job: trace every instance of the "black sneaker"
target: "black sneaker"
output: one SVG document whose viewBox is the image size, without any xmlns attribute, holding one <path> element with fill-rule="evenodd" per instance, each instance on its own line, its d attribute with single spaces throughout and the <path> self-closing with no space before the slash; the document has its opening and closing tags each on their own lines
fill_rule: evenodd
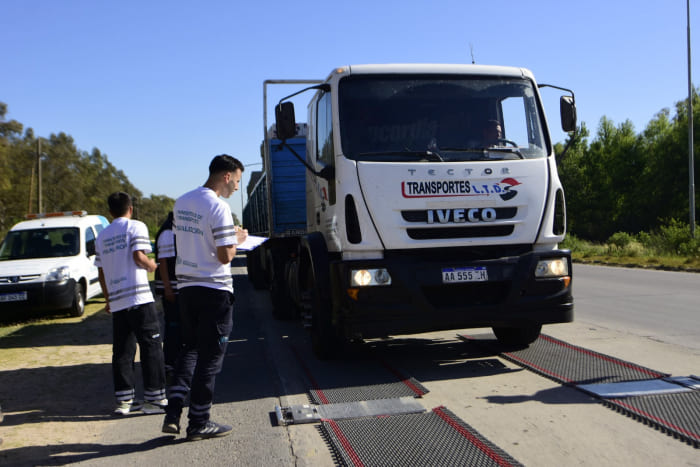
<svg viewBox="0 0 700 467">
<path fill-rule="evenodd" d="M 180 432 L 179 418 L 177 417 L 166 415 L 163 423 L 162 430 L 163 433 L 175 434 L 179 434 Z"/>
<path fill-rule="evenodd" d="M 208 420 L 204 425 L 195 427 L 188 426 L 186 440 L 192 441 L 215 437 L 220 437 L 228 435 L 232 431 L 232 427 L 227 425 L 222 425 Z"/>
</svg>

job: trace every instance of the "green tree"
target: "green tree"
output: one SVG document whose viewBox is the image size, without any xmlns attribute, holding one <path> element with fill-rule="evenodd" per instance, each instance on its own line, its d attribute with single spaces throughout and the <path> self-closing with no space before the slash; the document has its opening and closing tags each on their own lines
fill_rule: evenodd
<svg viewBox="0 0 700 467">
<path fill-rule="evenodd" d="M 136 200 L 136 217 L 147 225 L 150 233 L 154 236 L 159 229 L 161 225 L 166 219 L 168 214 L 173 208 L 175 200 L 164 195 L 151 195 L 150 197 L 146 197 Z"/>
<path fill-rule="evenodd" d="M 0 179 L 0 198 L 3 202 L 0 205 L 0 232 L 3 232 L 13 224 L 13 208 L 14 200 L 10 200 L 13 194 L 13 185 L 14 177 L 12 177 L 13 167 L 12 161 L 15 157 L 16 150 L 15 145 L 21 135 L 22 129 L 22 125 L 14 120 L 6 121 L 7 107 L 5 103 L 0 102 L 0 171 L 3 175 Z"/>
<path fill-rule="evenodd" d="M 95 148 L 89 153 L 78 150 L 71 135 L 60 132 L 41 139 L 42 196 L 43 212 L 85 210 L 90 213 L 108 216 L 107 196 L 116 191 L 125 191 L 144 204 L 145 214 L 153 219 L 152 228 L 159 226 L 175 201 L 165 196 L 155 196 L 143 199 L 142 194 L 129 180 L 125 173 L 110 163 L 107 156 Z M 39 139 L 29 127 L 22 133 L 24 125 L 13 120 L 6 121 L 7 105 L 0 102 L 0 199 L 0 239 L 17 222 L 23 219 L 26 213 L 38 211 L 38 171 L 37 156 Z"/>
<path fill-rule="evenodd" d="M 567 231 L 572 232 L 580 230 L 579 225 L 585 225 L 586 195 L 592 189 L 584 171 L 584 160 L 587 156 L 589 131 L 583 122 L 576 133 L 569 136 L 565 144 L 559 143 L 555 145 L 555 154 L 557 155 L 559 176 L 565 191 L 567 211 Z M 571 139 L 571 144 L 566 154 L 562 155 L 563 150 Z"/>
</svg>

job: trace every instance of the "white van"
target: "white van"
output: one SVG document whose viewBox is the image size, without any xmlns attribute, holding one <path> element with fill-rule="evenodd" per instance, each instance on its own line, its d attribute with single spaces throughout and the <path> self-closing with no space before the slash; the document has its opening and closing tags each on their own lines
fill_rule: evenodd
<svg viewBox="0 0 700 467">
<path fill-rule="evenodd" d="M 70 211 L 56 213 L 27 215 L 27 220 L 18 223 L 8 232 L 0 247 L 0 315 L 5 311 L 21 311 L 26 312 L 49 311 L 68 309 L 73 316 L 80 316 L 84 313 L 85 301 L 102 293 L 95 264 L 95 238 L 109 223 L 105 216 L 87 215 L 87 211 Z"/>
</svg>

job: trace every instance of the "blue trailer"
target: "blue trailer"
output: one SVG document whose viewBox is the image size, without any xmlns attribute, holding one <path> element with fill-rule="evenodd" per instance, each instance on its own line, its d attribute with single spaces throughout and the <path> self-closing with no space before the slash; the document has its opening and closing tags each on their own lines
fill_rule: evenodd
<svg viewBox="0 0 700 467">
<path fill-rule="evenodd" d="M 264 244 L 248 253 L 248 276 L 256 288 L 267 288 L 274 279 L 271 275 L 272 271 L 268 264 L 277 254 L 280 249 L 285 250 L 300 236 L 306 234 L 306 213 L 305 168 L 291 151 L 289 145 L 301 158 L 305 157 L 306 149 L 306 124 L 298 124 L 298 137 L 287 140 L 287 146 L 283 146 L 280 140 L 273 138 L 267 140 L 268 147 L 263 150 L 265 154 L 263 172 L 249 196 L 248 201 L 243 211 L 243 224 L 251 234 L 270 238 Z"/>
<path fill-rule="evenodd" d="M 279 139 L 270 139 L 269 144 L 269 164 L 265 161 L 263 173 L 250 194 L 248 202 L 243 211 L 243 224 L 248 230 L 250 234 L 272 238 L 303 234 L 306 230 L 305 169 L 287 147 L 283 147 Z M 286 141 L 302 158 L 305 154 L 306 141 L 304 136 Z"/>
</svg>

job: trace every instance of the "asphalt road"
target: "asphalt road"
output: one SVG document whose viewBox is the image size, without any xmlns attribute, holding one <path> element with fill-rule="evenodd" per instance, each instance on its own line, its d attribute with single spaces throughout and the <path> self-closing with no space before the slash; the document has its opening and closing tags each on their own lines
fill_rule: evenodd
<svg viewBox="0 0 700 467">
<path fill-rule="evenodd" d="M 576 320 L 603 324 L 666 342 L 682 345 L 700 351 L 700 274 L 690 273 L 574 264 L 575 283 L 574 288 Z"/>
<path fill-rule="evenodd" d="M 320 362 L 312 356 L 307 334 L 298 322 L 272 320 L 267 292 L 252 290 L 242 268 L 234 268 L 237 296 L 234 333 L 231 337 L 224 370 L 218 379 L 213 419 L 234 425 L 234 431 L 229 437 L 190 443 L 160 433 L 161 416 L 126 417 L 105 433 L 96 433 L 94 439 L 72 449 L 79 454 L 66 455 L 64 464 L 90 465 L 253 465 L 326 466 L 335 462 L 316 424 L 276 426 L 273 414 L 276 405 L 287 406 L 308 403 L 307 392 L 314 387 L 330 391 L 337 388 L 381 384 L 392 378 L 392 371 L 416 378 L 431 392 L 418 399 L 427 410 L 443 405 L 524 465 L 700 465 L 698 450 L 650 427 L 614 411 L 581 392 L 515 366 L 492 353 L 477 352 L 457 337 L 457 330 L 368 342 L 348 358 L 333 362 Z M 543 332 L 561 340 L 678 376 L 700 373 L 700 321 L 696 315 L 700 298 L 700 275 L 574 265 L 576 314 L 575 323 L 546 326 Z M 489 329 L 461 330 L 473 335 L 489 335 Z M 53 458 L 50 465 L 62 463 Z"/>
</svg>

